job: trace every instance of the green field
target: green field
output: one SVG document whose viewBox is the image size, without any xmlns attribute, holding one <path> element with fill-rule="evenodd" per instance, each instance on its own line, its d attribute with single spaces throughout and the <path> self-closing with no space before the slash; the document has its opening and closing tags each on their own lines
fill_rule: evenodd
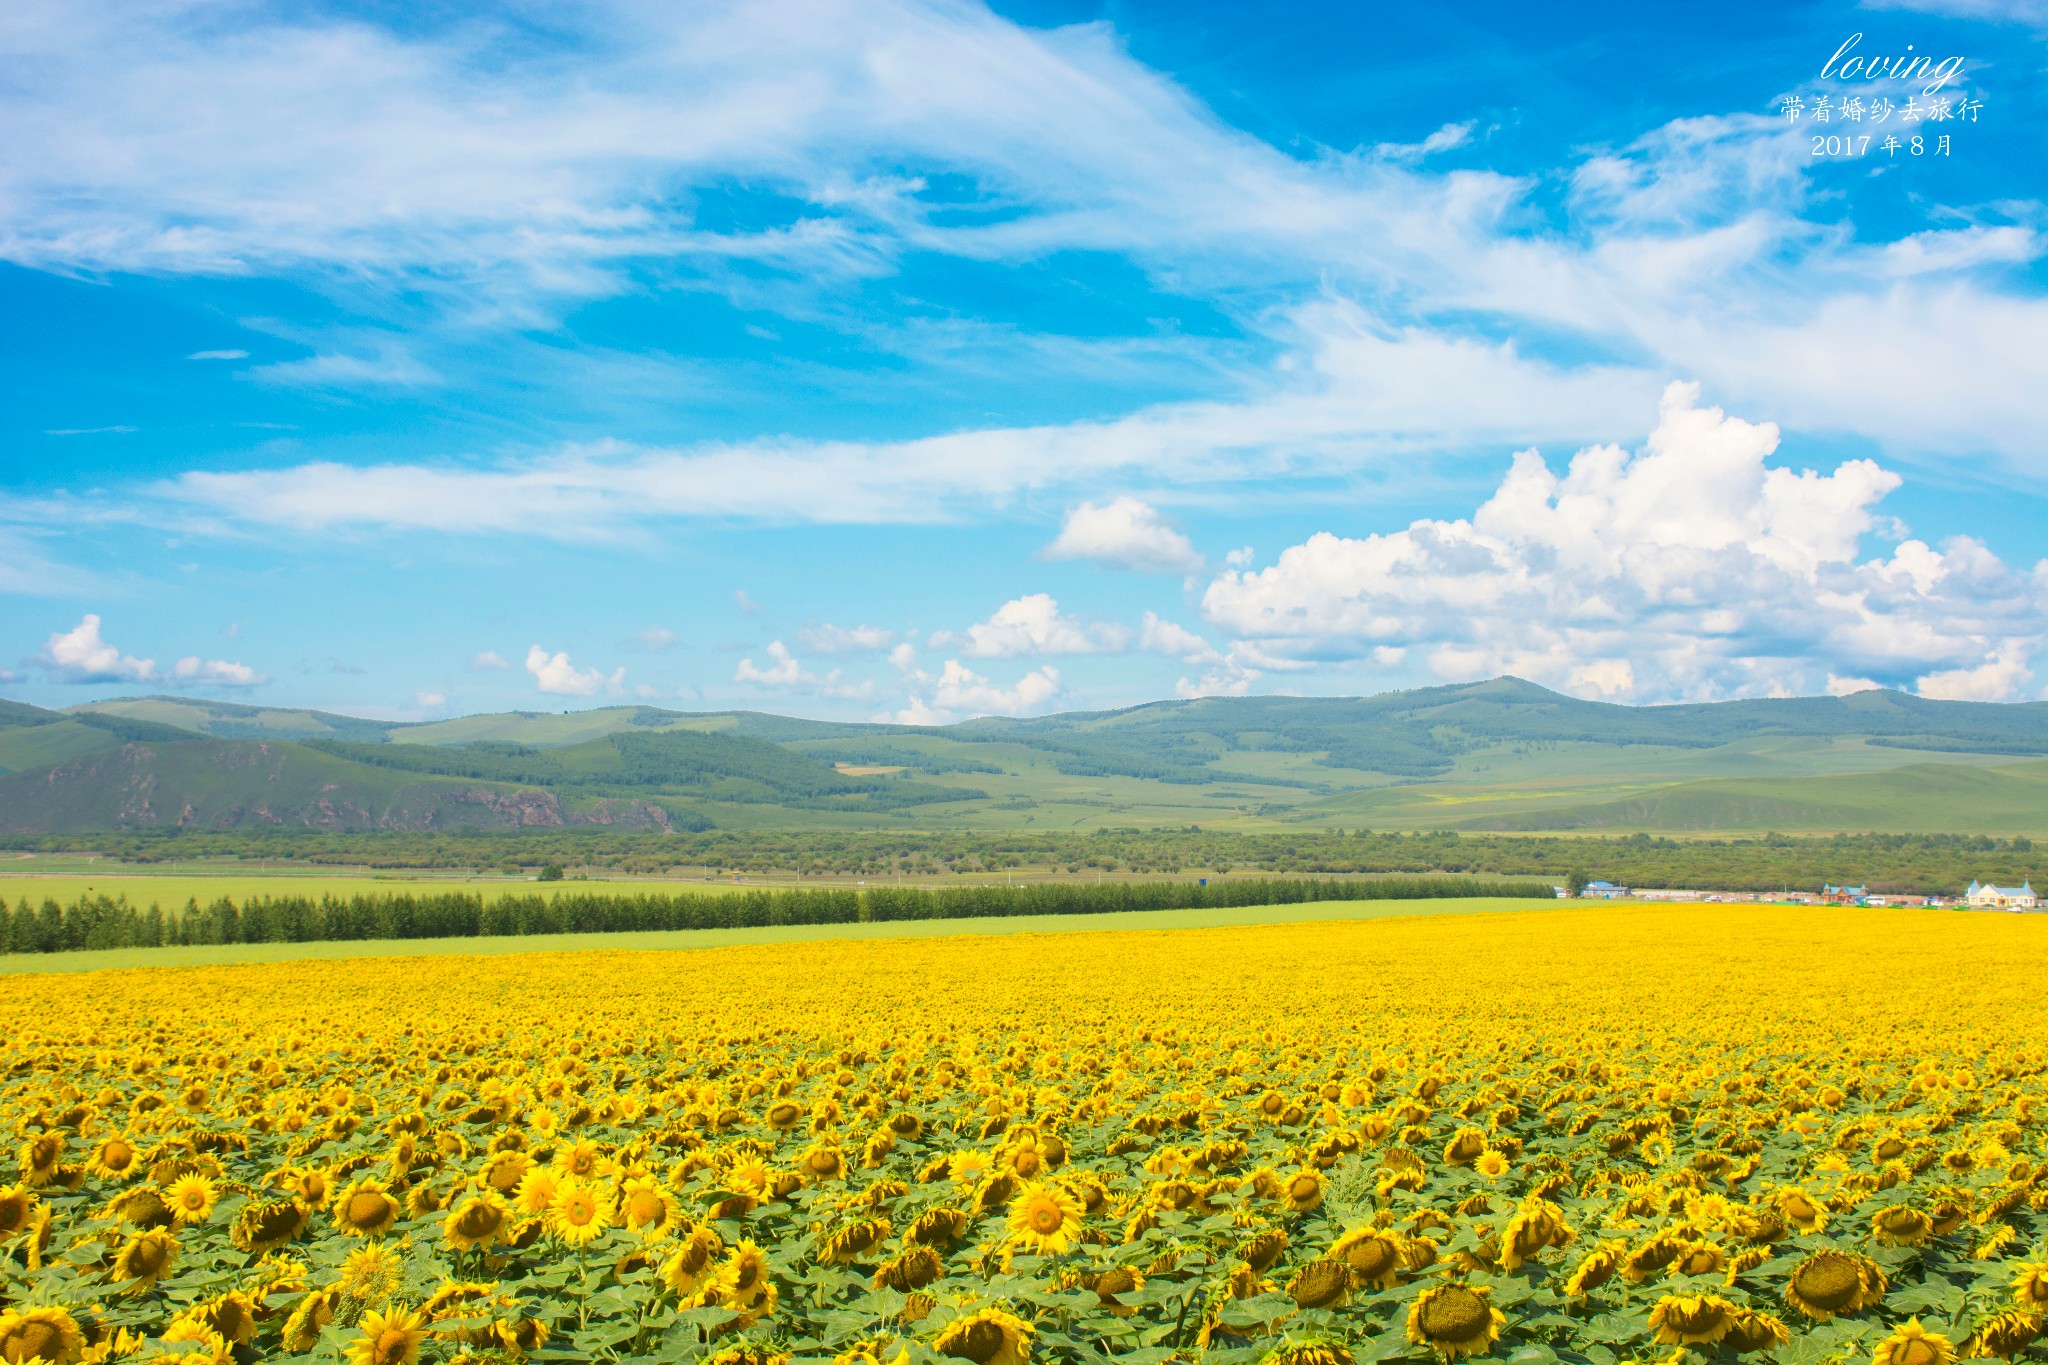
<svg viewBox="0 0 2048 1365">
<path fill-rule="evenodd" d="M 239 901 L 262 896 L 383 895 L 422 892 L 464 891 L 490 899 L 504 895 L 545 895 L 585 892 L 625 895 L 653 892 L 672 895 L 696 893 L 716 894 L 735 889 L 731 877 L 714 883 L 700 880 L 568 880 L 540 883 L 531 878 L 336 873 L 329 871 L 164 875 L 153 869 L 143 874 L 0 875 L 0 897 L 11 903 L 24 897 L 37 904 L 47 897 L 65 904 L 83 895 L 123 896 L 136 905 L 182 906 L 189 898 L 205 904 L 224 896 Z M 785 884 L 762 878 L 747 878 L 741 888 Z"/>
<path fill-rule="evenodd" d="M 831 939 L 943 937 L 1223 928 L 1262 924 L 1365 920 L 1394 916 L 1521 912 L 1550 909 L 1567 901 L 1476 898 L 1469 900 L 1334 902 L 1238 908 L 869 923 L 615 934 L 582 934 L 146 948 L 42 954 L 0 955 L 0 974 L 90 971 L 284 961 L 612 950 L 699 950 L 726 946 Z"/>
</svg>

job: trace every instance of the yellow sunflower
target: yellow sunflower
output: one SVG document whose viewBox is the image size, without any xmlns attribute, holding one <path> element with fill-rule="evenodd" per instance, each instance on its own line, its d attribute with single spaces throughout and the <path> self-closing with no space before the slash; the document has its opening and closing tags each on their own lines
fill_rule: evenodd
<svg viewBox="0 0 2048 1365">
<path fill-rule="evenodd" d="M 1314 1210 L 1322 1204 L 1325 1193 L 1325 1183 L 1320 1173 L 1312 1168 L 1303 1168 L 1287 1179 L 1281 1189 L 1280 1198 L 1285 1207 L 1294 1212 L 1306 1212 Z"/>
<path fill-rule="evenodd" d="M 1080 1208 L 1068 1191 L 1054 1184 L 1035 1183 L 1024 1186 L 1015 1197 L 1007 1217 L 1008 1239 L 1013 1246 L 1037 1254 L 1057 1254 L 1070 1248 L 1081 1230 Z"/>
<path fill-rule="evenodd" d="M 32 1187 L 40 1186 L 54 1180 L 62 1164 L 66 1144 L 64 1136 L 57 1132 L 43 1132 L 29 1139 L 19 1148 L 19 1165 L 23 1182 Z"/>
<path fill-rule="evenodd" d="M 1816 1233 L 1826 1230 L 1828 1216 L 1824 1206 L 1804 1189 L 1797 1187 L 1786 1187 L 1778 1190 L 1773 1197 L 1773 1205 L 1792 1227 L 1802 1233 Z"/>
<path fill-rule="evenodd" d="M 718 1270 L 718 1257 L 723 1248 L 718 1235 L 711 1229 L 699 1226 L 683 1236 L 679 1245 L 664 1262 L 659 1273 L 662 1282 L 681 1299 L 690 1300 L 712 1282 Z"/>
<path fill-rule="evenodd" d="M 971 1361 L 976 1365 L 1027 1365 L 1036 1328 L 1014 1316 L 995 1308 L 984 1308 L 955 1319 L 931 1345 L 937 1355 Z"/>
<path fill-rule="evenodd" d="M 1976 1358 L 1994 1357 L 2011 1360 L 2038 1339 L 2048 1327 L 2043 1315 L 2019 1309 L 2007 1309 L 1979 1322 L 1965 1345 L 1964 1355 Z"/>
<path fill-rule="evenodd" d="M 1406 1321 L 1406 1337 L 1412 1345 L 1429 1348 L 1441 1361 L 1490 1353 L 1507 1321 L 1503 1313 L 1492 1305 L 1487 1287 L 1452 1283 L 1433 1287 L 1415 1299 Z"/>
<path fill-rule="evenodd" d="M 1791 1272 L 1784 1293 L 1787 1303 L 1815 1322 L 1828 1322 L 1838 1313 L 1852 1313 L 1883 1298 L 1886 1281 L 1878 1267 L 1866 1258 L 1828 1249 L 1810 1256 Z"/>
<path fill-rule="evenodd" d="M 1387 1289 L 1394 1284 L 1403 1268 L 1401 1235 L 1391 1230 L 1368 1227 L 1347 1234 L 1334 1243 L 1328 1258 L 1345 1266 L 1353 1288 Z M 1270 1266 L 1286 1246 L 1284 1237 L 1264 1266 L 1258 1265 L 1246 1254 L 1247 1263 L 1262 1271 Z"/>
<path fill-rule="evenodd" d="M 2048 1309 L 2048 1261 L 2024 1263 L 2018 1268 L 2013 1283 L 2014 1298 L 2017 1304 L 2023 1309 L 2039 1312 Z"/>
<path fill-rule="evenodd" d="M 351 1365 L 413 1365 L 419 1358 L 420 1347 L 427 1335 L 427 1325 L 423 1315 L 411 1310 L 394 1310 L 388 1313 L 370 1312 L 362 1319 L 361 1332 L 347 1347 L 346 1353 Z"/>
<path fill-rule="evenodd" d="M 609 1198 L 601 1188 L 570 1176 L 561 1182 L 548 1216 L 548 1230 L 559 1240 L 574 1246 L 586 1245 L 610 1228 L 614 1211 Z"/>
<path fill-rule="evenodd" d="M 365 1306 L 382 1305 L 398 1290 L 403 1278 L 403 1266 L 397 1251 L 380 1242 L 364 1246 L 350 1252 L 344 1259 L 335 1287 L 345 1298 Z"/>
<path fill-rule="evenodd" d="M 1334 1259 L 1312 1261 L 1299 1268 L 1286 1287 L 1286 1291 L 1301 1309 L 1334 1309 L 1347 1303 L 1352 1285 L 1352 1273 L 1343 1262 Z"/>
<path fill-rule="evenodd" d="M 321 1340 L 323 1329 L 333 1321 L 342 1301 L 341 1293 L 333 1288 L 311 1291 L 301 1299 L 287 1319 L 283 1332 L 283 1342 L 286 1350 L 298 1354 L 310 1352 Z"/>
<path fill-rule="evenodd" d="M 1738 1308 L 1730 1317 L 1728 1330 L 1719 1343 L 1725 1349 L 1741 1354 L 1774 1349 L 1789 1343 L 1790 1331 L 1783 1321 L 1773 1315 L 1748 1308 Z"/>
<path fill-rule="evenodd" d="M 552 1209 L 562 1184 L 562 1179 L 559 1173 L 549 1167 L 533 1166 L 520 1178 L 514 1202 L 515 1209 L 525 1217 L 545 1217 Z"/>
<path fill-rule="evenodd" d="M 187 1174 L 175 1180 L 163 1191 L 162 1199 L 173 1219 L 181 1224 L 203 1223 L 210 1220 L 218 1197 L 216 1187 L 208 1177 L 198 1174 Z"/>
<path fill-rule="evenodd" d="M 88 1170 L 102 1179 L 116 1181 L 127 1180 L 137 1171 L 139 1154 L 133 1145 L 121 1134 L 113 1134 L 102 1139 L 95 1147 L 87 1163 Z"/>
<path fill-rule="evenodd" d="M 84 1335 L 78 1323 L 67 1310 L 55 1307 L 39 1307 L 0 1312 L 0 1359 L 9 1362 L 48 1362 L 52 1365 L 66 1365 L 79 1360 L 85 1348 Z"/>
<path fill-rule="evenodd" d="M 348 1185 L 332 1202 L 333 1224 L 345 1234 L 353 1236 L 381 1236 L 395 1226 L 401 1212 L 400 1202 L 389 1192 L 386 1182 L 373 1178 L 365 1178 Z"/>
<path fill-rule="evenodd" d="M 239 1249 L 250 1254 L 263 1255 L 283 1247 L 299 1236 L 307 1222 L 306 1211 L 290 1198 L 246 1202 L 237 1215 L 230 1231 L 230 1241 Z"/>
<path fill-rule="evenodd" d="M 149 1287 L 168 1274 L 178 1258 L 181 1246 L 173 1234 L 163 1230 L 149 1230 L 136 1233 L 117 1251 L 113 1269 L 114 1279 L 132 1282 L 131 1289 L 138 1291 Z"/>
<path fill-rule="evenodd" d="M 17 1184 L 0 1190 L 0 1241 L 8 1240 L 27 1229 L 39 1199 L 37 1192 Z"/>
<path fill-rule="evenodd" d="M 509 1236 L 511 1228 L 511 1211 L 502 1198 L 487 1185 L 483 1191 L 465 1200 L 447 1213 L 442 1225 L 443 1240 L 455 1251 L 462 1252 L 478 1247 L 488 1248 L 498 1241 Z"/>
<path fill-rule="evenodd" d="M 1666 1295 L 1653 1306 L 1648 1323 L 1659 1345 L 1706 1345 L 1720 1341 L 1731 1329 L 1737 1305 L 1718 1296 Z"/>
<path fill-rule="evenodd" d="M 1916 1316 L 1879 1342 L 1873 1351 L 1872 1365 L 1954 1365 L 1956 1351 L 1950 1340 L 1943 1335 L 1926 1332 Z"/>
<path fill-rule="evenodd" d="M 1928 1214 L 1905 1205 L 1890 1205 L 1876 1212 L 1871 1219 L 1872 1234 L 1879 1243 L 1886 1245 L 1918 1245 L 1926 1241 L 1933 1232 L 1933 1220 Z"/>
<path fill-rule="evenodd" d="M 879 1266 L 872 1280 L 876 1288 L 887 1287 L 906 1294 L 925 1288 L 944 1275 L 944 1261 L 935 1250 L 926 1246 L 915 1245 Z"/>
</svg>

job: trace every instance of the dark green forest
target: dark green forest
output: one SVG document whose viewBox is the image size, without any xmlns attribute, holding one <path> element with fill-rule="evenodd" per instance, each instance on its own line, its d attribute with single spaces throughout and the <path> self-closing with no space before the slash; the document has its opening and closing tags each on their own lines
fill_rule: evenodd
<svg viewBox="0 0 2048 1365">
<path fill-rule="evenodd" d="M 1248 872 L 1317 875 L 1465 875 L 1562 879 L 1573 873 L 1635 886 L 1760 891 L 1850 882 L 1889 892 L 1955 894 L 1974 879 L 2013 883 L 2048 871 L 2032 840 L 1983 836 L 1881 834 L 1705 839 L 1342 831 L 1243 833 L 1208 830 L 1113 830 L 1086 834 L 956 831 L 717 831 L 662 834 L 615 830 L 529 830 L 501 833 L 388 832 L 369 837 L 345 832 L 284 829 L 267 832 L 136 832 L 9 839 L 0 847 L 41 852 L 86 851 L 132 863 L 225 859 L 393 869 L 530 872 L 550 863 L 587 872 L 617 875 L 760 874 L 878 877 L 987 873 L 1042 876 Z"/>
<path fill-rule="evenodd" d="M 1552 898 L 1548 883 L 1443 877 L 1373 879 L 1239 879 L 1205 884 L 1199 881 L 1091 882 L 943 888 L 891 887 L 737 891 L 729 894 L 627 895 L 575 891 L 490 898 L 457 892 L 227 898 L 165 911 L 160 905 L 137 906 L 124 897 L 84 896 L 66 905 L 49 898 L 36 907 L 23 898 L 9 912 L 0 901 L 0 953 L 40 953 L 99 949 L 276 942 L 348 941 L 657 931 L 1126 912 L 1402 899 Z"/>
</svg>

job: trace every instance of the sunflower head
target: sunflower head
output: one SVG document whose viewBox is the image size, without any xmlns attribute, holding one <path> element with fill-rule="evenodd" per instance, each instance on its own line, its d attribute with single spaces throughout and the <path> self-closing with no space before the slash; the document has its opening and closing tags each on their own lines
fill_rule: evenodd
<svg viewBox="0 0 2048 1365">
<path fill-rule="evenodd" d="M 1954 1365 L 1956 1350 L 1949 1339 L 1943 1335 L 1926 1332 L 1916 1316 L 1887 1336 L 1874 1349 L 1872 1365 Z"/>
<path fill-rule="evenodd" d="M 395 1310 L 388 1312 L 369 1312 L 362 1318 L 360 1334 L 347 1347 L 347 1356 L 352 1365 L 413 1365 L 418 1360 L 421 1344 L 426 1339 L 428 1327 L 425 1317 L 415 1310 Z"/>
<path fill-rule="evenodd" d="M 1402 1256 L 1403 1240 L 1398 1233 L 1388 1229 L 1369 1227 L 1344 1235 L 1330 1250 L 1330 1259 L 1346 1266 L 1352 1287 L 1384 1289 L 1393 1286 L 1403 1268 Z"/>
<path fill-rule="evenodd" d="M 931 1345 L 938 1355 L 969 1361 L 976 1365 L 1024 1365 L 1029 1359 L 1035 1328 L 1020 1319 L 995 1308 L 984 1308 L 954 1320 Z"/>
<path fill-rule="evenodd" d="M 1017 1248 L 1039 1254 L 1057 1254 L 1072 1246 L 1081 1229 L 1081 1211 L 1075 1198 L 1058 1184 L 1034 1183 L 1023 1187 L 1014 1198 L 1007 1216 L 1008 1239 Z"/>
<path fill-rule="evenodd" d="M 1813 1321 L 1826 1322 L 1839 1313 L 1853 1313 L 1882 1298 L 1885 1291 L 1885 1278 L 1877 1266 L 1866 1258 L 1834 1250 L 1824 1250 L 1809 1257 L 1793 1270 L 1784 1292 L 1788 1304 Z"/>
<path fill-rule="evenodd" d="M 1441 1361 L 1490 1353 L 1506 1320 L 1501 1311 L 1492 1306 L 1487 1287 L 1448 1282 L 1425 1291 L 1412 1303 L 1405 1327 L 1410 1344 L 1430 1349 Z"/>
<path fill-rule="evenodd" d="M 1994 1357 L 2011 1360 L 2038 1339 L 2048 1327 L 2043 1315 L 2020 1309 L 2006 1309 L 1980 1322 L 1965 1345 L 1964 1355 L 1977 1358 Z"/>
<path fill-rule="evenodd" d="M 144 1289 L 154 1284 L 171 1270 L 179 1254 L 180 1245 L 174 1236 L 166 1230 L 157 1229 L 138 1232 L 125 1243 L 116 1255 L 114 1266 L 114 1278 L 131 1282 L 134 1289 Z"/>
<path fill-rule="evenodd" d="M 84 1334 L 77 1320 L 65 1309 L 54 1307 L 38 1307 L 0 1312 L 0 1360 L 11 1362 L 47 1361 L 59 1365 L 77 1360 L 84 1349 Z"/>
<path fill-rule="evenodd" d="M 1352 1280 L 1351 1271 L 1344 1262 L 1332 1259 L 1311 1261 L 1300 1268 L 1288 1283 L 1286 1291 L 1302 1309 L 1335 1309 L 1348 1301 Z"/>
<path fill-rule="evenodd" d="M 1325 1191 L 1325 1183 L 1321 1174 L 1312 1168 L 1305 1167 L 1287 1179 L 1280 1188 L 1280 1200 L 1290 1211 L 1305 1212 L 1313 1210 L 1323 1203 Z"/>
<path fill-rule="evenodd" d="M 1703 1345 L 1719 1342 L 1730 1330 L 1737 1307 L 1729 1301 L 1715 1295 L 1665 1295 L 1652 1309 L 1648 1323 L 1659 1345 Z"/>
<path fill-rule="evenodd" d="M 389 1193 L 386 1183 L 375 1178 L 365 1178 L 350 1184 L 335 1197 L 332 1206 L 333 1224 L 347 1236 L 381 1236 L 395 1226 L 402 1210 L 399 1201 Z"/>
</svg>

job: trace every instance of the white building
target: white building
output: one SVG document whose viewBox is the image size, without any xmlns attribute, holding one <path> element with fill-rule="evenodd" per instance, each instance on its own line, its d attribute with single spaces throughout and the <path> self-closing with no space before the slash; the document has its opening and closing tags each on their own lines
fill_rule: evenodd
<svg viewBox="0 0 2048 1365">
<path fill-rule="evenodd" d="M 1964 903 L 1972 907 L 2020 910 L 2038 908 L 2041 902 L 2027 880 L 2018 887 L 2001 887 L 1989 884 L 1981 884 L 1973 880 L 1963 897 Z"/>
</svg>

